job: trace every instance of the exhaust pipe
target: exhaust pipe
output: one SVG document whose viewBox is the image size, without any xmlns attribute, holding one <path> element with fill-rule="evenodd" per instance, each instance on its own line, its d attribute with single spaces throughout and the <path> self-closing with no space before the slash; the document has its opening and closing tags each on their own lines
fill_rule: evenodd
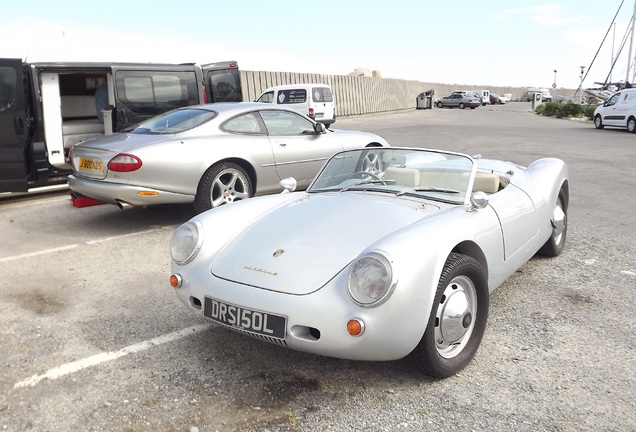
<svg viewBox="0 0 636 432">
<path fill-rule="evenodd" d="M 123 210 L 129 208 L 133 207 L 132 204 L 130 204 L 126 202 L 117 200 L 116 203 L 119 208 Z"/>
</svg>

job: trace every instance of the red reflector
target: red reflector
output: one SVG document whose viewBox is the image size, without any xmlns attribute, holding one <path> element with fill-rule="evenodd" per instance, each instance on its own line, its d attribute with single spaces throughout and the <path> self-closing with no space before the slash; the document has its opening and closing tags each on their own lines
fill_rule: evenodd
<svg viewBox="0 0 636 432">
<path fill-rule="evenodd" d="M 313 108 L 309 108 L 309 117 L 313 118 L 315 114 L 314 115 L 314 110 Z"/>
<path fill-rule="evenodd" d="M 117 172 L 129 172 L 137 170 L 142 166 L 141 160 L 136 156 L 129 154 L 120 153 L 108 162 L 108 166 L 107 164 L 109 170 Z"/>
</svg>

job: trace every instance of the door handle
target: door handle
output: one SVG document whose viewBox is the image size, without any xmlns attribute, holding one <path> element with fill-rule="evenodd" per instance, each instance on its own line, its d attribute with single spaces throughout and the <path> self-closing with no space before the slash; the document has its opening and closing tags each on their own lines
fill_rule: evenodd
<svg viewBox="0 0 636 432">
<path fill-rule="evenodd" d="M 281 141 L 279 141 L 276 143 L 280 146 L 278 147 L 286 147 L 286 143 Z"/>
</svg>

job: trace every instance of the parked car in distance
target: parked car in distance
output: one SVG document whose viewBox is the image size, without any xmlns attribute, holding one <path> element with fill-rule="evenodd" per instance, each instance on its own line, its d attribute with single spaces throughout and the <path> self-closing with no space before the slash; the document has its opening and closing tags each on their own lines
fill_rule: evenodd
<svg viewBox="0 0 636 432">
<path fill-rule="evenodd" d="M 613 95 L 602 105 L 597 107 L 594 112 L 594 124 L 597 129 L 602 129 L 606 126 L 611 126 L 625 128 L 631 133 L 636 133 L 636 88 L 630 88 L 621 90 Z"/>
<path fill-rule="evenodd" d="M 455 92 L 450 95 L 437 99 L 435 104 L 438 108 L 442 108 L 446 107 L 451 108 L 457 107 L 463 109 L 467 107 L 473 109 L 481 105 L 481 100 L 475 93 L 471 92 Z"/>
<path fill-rule="evenodd" d="M 68 178 L 71 194 L 125 207 L 164 204 L 193 203 L 196 211 L 201 212 L 227 203 L 278 191 L 281 178 L 292 177 L 297 178 L 299 188 L 305 189 L 327 159 L 337 151 L 359 147 L 388 146 L 387 142 L 379 136 L 371 133 L 345 130 L 329 130 L 324 126 L 291 109 L 262 103 L 246 102 L 209 104 L 180 108 L 147 120 L 126 131 L 82 142 L 71 149 L 73 172 Z"/>
<path fill-rule="evenodd" d="M 534 99 L 534 95 L 538 93 L 541 94 L 542 101 L 548 102 L 552 101 L 552 94 L 551 94 L 549 89 L 547 88 L 541 88 L 529 87 L 526 92 L 525 97 L 524 97 L 526 101 L 531 101 Z"/>
<path fill-rule="evenodd" d="M 494 93 L 490 93 L 490 104 L 504 104 L 508 102 L 510 101 L 507 97 L 498 95 Z"/>
<path fill-rule="evenodd" d="M 477 159 L 456 152 L 392 147 L 350 150 L 338 153 L 327 162 L 306 192 L 285 193 L 249 200 L 198 215 L 175 230 L 171 242 L 171 285 L 186 308 L 196 315 L 235 332 L 303 352 L 348 359 L 370 361 L 396 360 L 408 356 L 423 373 L 440 378 L 452 376 L 466 366 L 476 353 L 487 323 L 490 293 L 536 254 L 553 257 L 561 253 L 566 243 L 569 182 L 567 166 L 557 158 L 541 158 L 527 167 L 499 160 Z M 285 179 L 286 191 L 293 192 L 293 179 Z"/>
<path fill-rule="evenodd" d="M 295 110 L 329 127 L 336 121 L 336 111 L 335 104 L 331 87 L 326 84 L 307 83 L 303 84 L 284 85 L 268 88 L 256 99 L 256 102 L 271 103 L 278 105 L 282 105 Z"/>
</svg>

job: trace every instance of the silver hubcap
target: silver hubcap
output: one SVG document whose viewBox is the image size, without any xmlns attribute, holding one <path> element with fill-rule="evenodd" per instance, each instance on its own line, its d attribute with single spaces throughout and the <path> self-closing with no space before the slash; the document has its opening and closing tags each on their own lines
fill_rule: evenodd
<svg viewBox="0 0 636 432">
<path fill-rule="evenodd" d="M 554 242 L 558 245 L 560 244 L 563 238 L 563 233 L 566 227 L 567 221 L 565 212 L 563 211 L 561 201 L 559 200 L 554 210 L 553 219 Z"/>
<path fill-rule="evenodd" d="M 477 311 L 477 299 L 475 286 L 470 278 L 462 275 L 455 278 L 448 284 L 443 293 L 438 306 L 436 316 L 435 337 L 436 349 L 443 358 L 451 358 L 457 356 L 464 348 L 469 340 L 474 328 Z"/>
<path fill-rule="evenodd" d="M 382 165 L 380 155 L 376 152 L 371 151 L 367 153 L 362 163 L 362 171 L 374 173 L 382 172 Z"/>
<path fill-rule="evenodd" d="M 249 198 L 249 184 L 247 178 L 239 171 L 232 169 L 225 169 L 218 174 L 215 178 L 211 190 L 211 200 L 213 208 L 237 200 L 245 199 Z"/>
</svg>

